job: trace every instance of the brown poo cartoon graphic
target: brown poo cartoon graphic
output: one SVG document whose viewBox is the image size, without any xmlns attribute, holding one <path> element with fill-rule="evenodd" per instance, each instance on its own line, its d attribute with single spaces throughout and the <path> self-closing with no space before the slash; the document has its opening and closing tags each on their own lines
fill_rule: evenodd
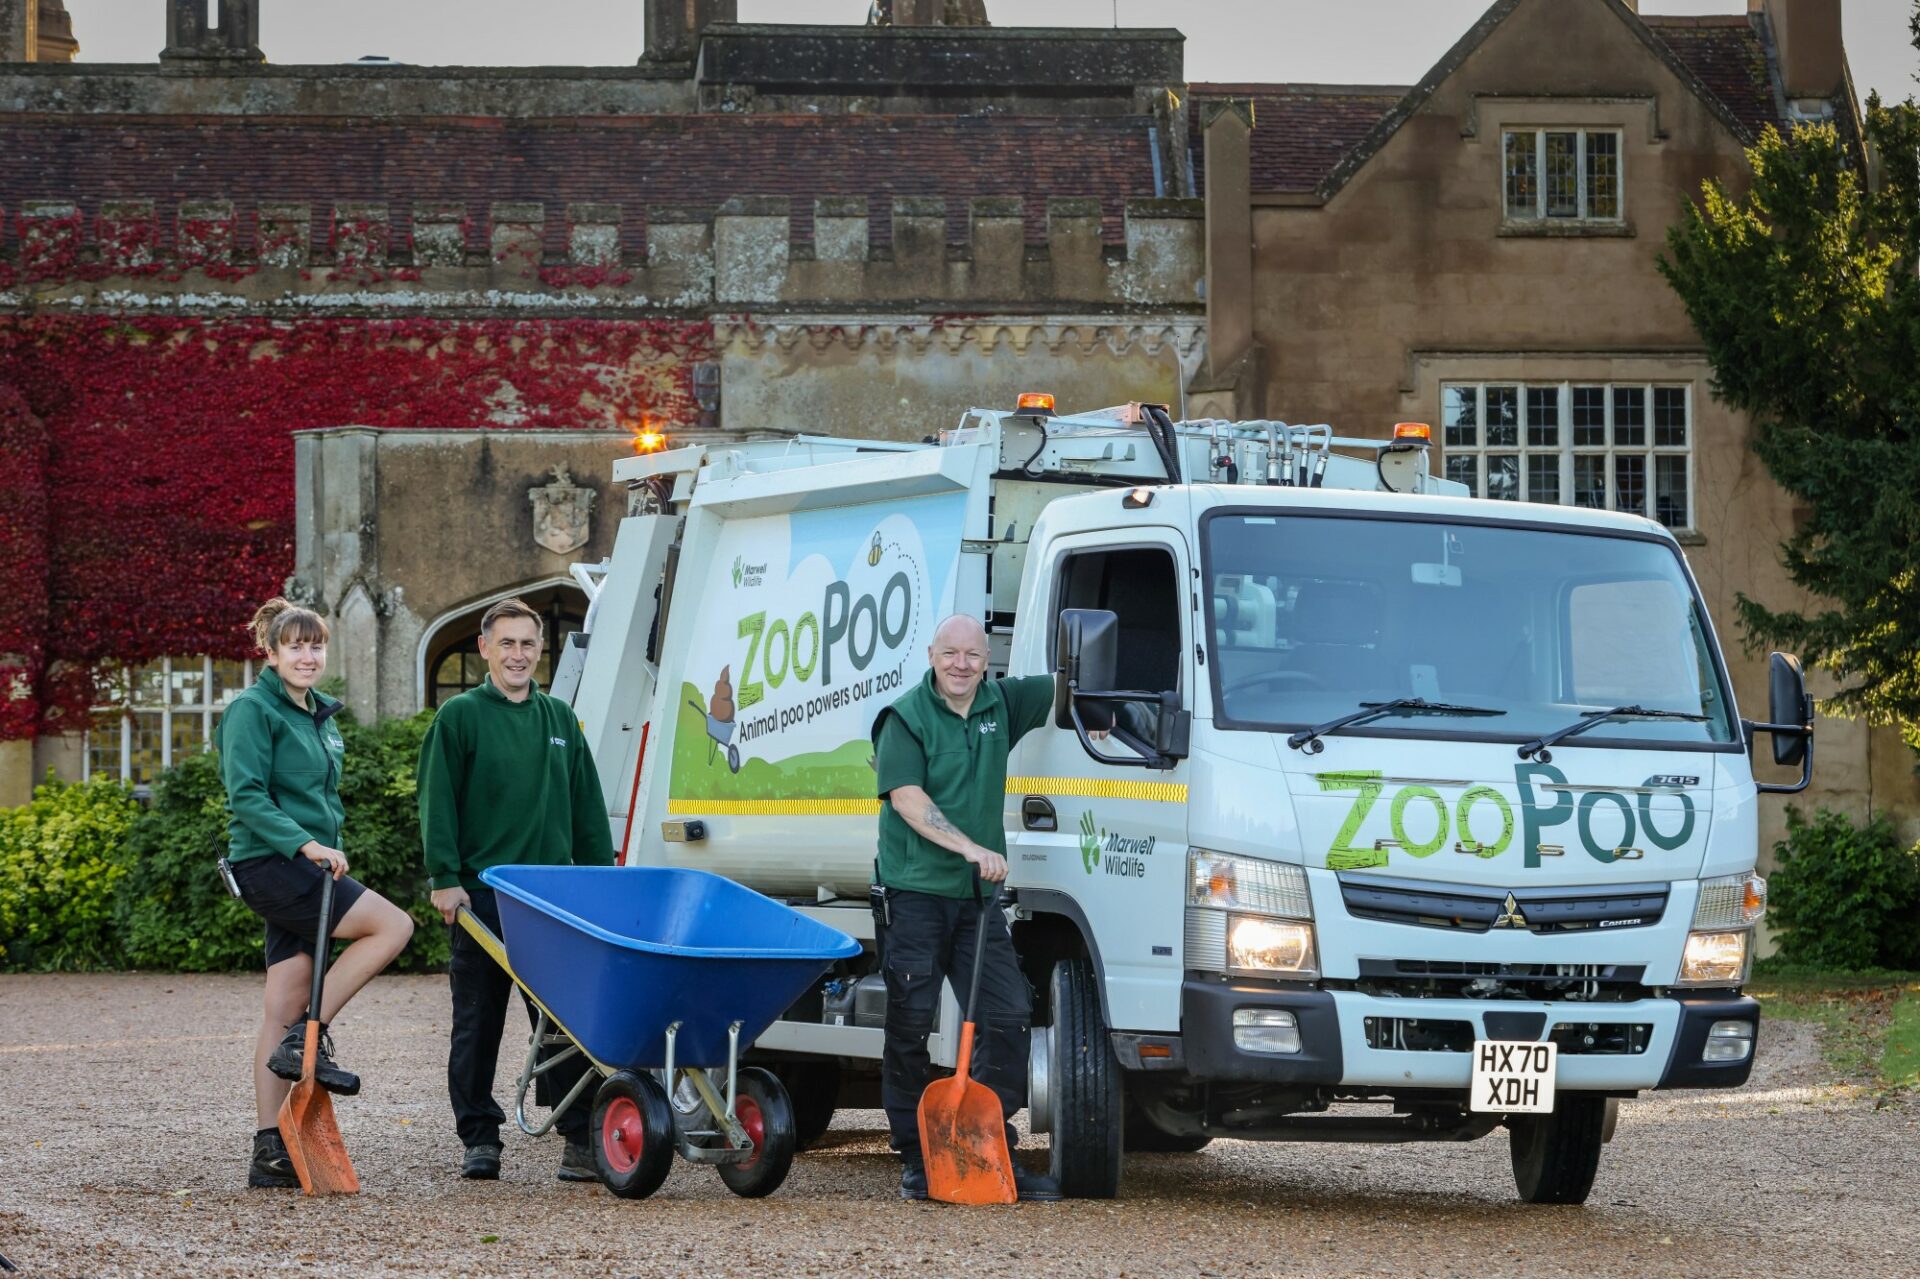
<svg viewBox="0 0 1920 1279">
<path fill-rule="evenodd" d="M 709 701 L 708 714 L 715 720 L 722 723 L 734 722 L 736 710 L 730 678 L 730 665 L 721 669 Z"/>
</svg>

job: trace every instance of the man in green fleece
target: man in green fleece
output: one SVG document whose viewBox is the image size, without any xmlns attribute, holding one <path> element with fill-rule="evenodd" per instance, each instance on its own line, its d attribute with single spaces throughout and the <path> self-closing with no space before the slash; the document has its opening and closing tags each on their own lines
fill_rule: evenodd
<svg viewBox="0 0 1920 1279">
<path fill-rule="evenodd" d="M 418 800 L 432 903 L 451 926 L 463 905 L 497 934 L 501 928 L 494 892 L 479 881 L 482 869 L 502 864 L 611 865 L 613 860 L 608 817 L 596 769 L 577 719 L 568 705 L 541 692 L 531 678 L 543 647 L 542 619 L 523 601 L 511 599 L 492 605 L 483 618 L 478 648 L 490 671 L 485 682 L 441 705 L 420 750 Z M 452 1026 L 447 1085 L 464 1151 L 461 1176 L 489 1181 L 499 1177 L 503 1112 L 491 1092 L 512 982 L 503 969 L 458 925 L 451 927 Z M 582 1099 L 562 1113 L 555 1125 L 567 1140 L 557 1176 L 564 1180 L 597 1180 L 587 1140 L 588 1107 Z M 578 1056 L 539 1076 L 535 1100 L 549 1107 L 564 1096 L 588 1067 Z"/>
</svg>

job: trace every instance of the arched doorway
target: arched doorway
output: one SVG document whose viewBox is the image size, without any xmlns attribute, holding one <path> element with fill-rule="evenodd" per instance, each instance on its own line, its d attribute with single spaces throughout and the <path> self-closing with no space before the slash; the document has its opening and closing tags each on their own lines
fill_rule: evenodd
<svg viewBox="0 0 1920 1279">
<path fill-rule="evenodd" d="M 429 708 L 481 683 L 488 672 L 477 646 L 481 620 L 488 608 L 501 599 L 517 596 L 542 615 L 547 646 L 533 676 L 543 690 L 550 682 L 552 666 L 567 634 L 583 629 L 588 602 L 584 593 L 571 583 L 550 583 L 528 590 L 502 592 L 436 624 L 424 641 L 423 702 Z"/>
</svg>

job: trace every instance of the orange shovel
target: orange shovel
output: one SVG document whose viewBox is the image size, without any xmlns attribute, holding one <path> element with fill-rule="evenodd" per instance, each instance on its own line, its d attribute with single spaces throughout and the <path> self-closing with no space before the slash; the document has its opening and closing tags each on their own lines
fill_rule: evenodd
<svg viewBox="0 0 1920 1279">
<path fill-rule="evenodd" d="M 992 905 L 979 913 L 967 1014 L 961 1033 L 956 1071 L 952 1077 L 934 1081 L 924 1091 L 918 1107 L 918 1125 L 930 1199 L 959 1204 L 1013 1204 L 1018 1199 L 1000 1099 L 989 1087 L 969 1076 L 976 1026 L 973 1016 L 979 993 L 989 911 L 998 907 L 997 891 Z M 980 880 L 975 876 L 976 902 Z"/>
<path fill-rule="evenodd" d="M 301 1078 L 292 1087 L 278 1113 L 279 1130 L 300 1183 L 307 1196 L 358 1193 L 359 1184 L 336 1123 L 329 1094 L 319 1086 L 314 1073 L 321 1025 L 316 1016 L 321 1005 L 322 985 L 329 947 L 334 880 L 330 871 L 324 879 L 315 953 Z"/>
</svg>

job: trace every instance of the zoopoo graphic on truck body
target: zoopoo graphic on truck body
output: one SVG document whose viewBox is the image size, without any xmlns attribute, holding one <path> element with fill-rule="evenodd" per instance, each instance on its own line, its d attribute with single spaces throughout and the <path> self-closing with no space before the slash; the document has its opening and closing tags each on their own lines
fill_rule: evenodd
<svg viewBox="0 0 1920 1279">
<path fill-rule="evenodd" d="M 729 520 L 719 534 L 712 560 L 719 570 L 706 585 L 686 652 L 669 781 L 669 811 L 738 816 L 865 814 L 876 812 L 869 731 L 877 712 L 924 676 L 933 629 L 952 609 L 965 494 L 951 493 L 885 503 Z"/>
</svg>

